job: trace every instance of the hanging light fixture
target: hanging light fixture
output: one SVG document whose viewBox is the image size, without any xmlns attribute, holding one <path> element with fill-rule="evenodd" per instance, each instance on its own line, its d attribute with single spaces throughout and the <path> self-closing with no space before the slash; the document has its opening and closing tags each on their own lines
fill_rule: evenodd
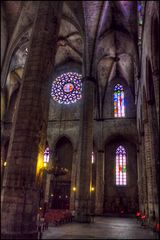
<svg viewBox="0 0 160 240">
<path fill-rule="evenodd" d="M 76 192 L 76 187 L 74 187 L 72 188 L 73 192 Z"/>
<path fill-rule="evenodd" d="M 69 170 L 65 168 L 63 168 L 57 165 L 58 166 L 55 166 L 49 169 L 47 169 L 47 173 L 50 174 L 52 174 L 56 177 L 60 176 L 65 175 L 69 172 Z"/>
</svg>

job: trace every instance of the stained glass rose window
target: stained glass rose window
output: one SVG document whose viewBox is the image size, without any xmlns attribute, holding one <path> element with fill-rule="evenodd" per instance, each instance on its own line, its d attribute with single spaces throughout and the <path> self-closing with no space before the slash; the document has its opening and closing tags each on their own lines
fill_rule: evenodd
<svg viewBox="0 0 160 240">
<path fill-rule="evenodd" d="M 81 78 L 82 80 L 82 75 L 75 72 L 67 72 L 69 73 L 64 73 L 59 76 L 53 81 L 52 86 L 51 95 L 55 101 L 56 101 L 62 104 L 68 104 L 76 102 L 81 99 L 82 95 L 82 85 Z"/>
</svg>

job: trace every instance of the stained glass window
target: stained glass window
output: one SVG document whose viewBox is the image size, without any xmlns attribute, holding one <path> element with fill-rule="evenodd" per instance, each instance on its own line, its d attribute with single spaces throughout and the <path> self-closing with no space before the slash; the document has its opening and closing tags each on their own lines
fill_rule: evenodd
<svg viewBox="0 0 160 240">
<path fill-rule="evenodd" d="M 142 38 L 142 29 L 144 21 L 144 15 L 145 1 L 137 1 L 137 6 L 138 22 L 138 39 L 139 53 L 141 56 L 141 52 Z"/>
<path fill-rule="evenodd" d="M 68 104 L 73 103 L 81 99 L 82 95 L 82 83 L 81 81 L 82 75 L 79 74 L 75 72 L 67 72 L 69 73 L 64 73 L 62 74 L 53 81 L 52 86 L 51 95 L 55 101 L 56 101 L 62 104 Z"/>
<path fill-rule="evenodd" d="M 92 165 L 95 161 L 94 156 L 94 152 L 92 152 L 92 157 L 91 159 Z"/>
<path fill-rule="evenodd" d="M 137 1 L 137 5 L 138 15 L 138 21 L 139 25 L 142 25 L 143 24 L 144 10 L 144 1 Z"/>
<path fill-rule="evenodd" d="M 126 185 L 126 152 L 124 147 L 123 146 L 119 146 L 116 151 L 116 185 L 122 185 L 122 186 Z"/>
<path fill-rule="evenodd" d="M 124 97 L 124 93 L 123 86 L 119 84 L 117 84 L 114 89 L 114 116 L 117 117 L 124 117 L 125 115 Z"/>
<path fill-rule="evenodd" d="M 47 147 L 44 152 L 44 163 L 48 163 L 49 161 L 50 156 L 50 152 L 49 147 Z"/>
</svg>

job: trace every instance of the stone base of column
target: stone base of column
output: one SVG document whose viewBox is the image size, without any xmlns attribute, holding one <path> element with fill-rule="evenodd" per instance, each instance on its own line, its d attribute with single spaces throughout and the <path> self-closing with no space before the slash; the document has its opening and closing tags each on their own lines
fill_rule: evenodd
<svg viewBox="0 0 160 240">
<path fill-rule="evenodd" d="M 75 210 L 75 201 L 72 196 L 72 195 L 71 193 L 70 202 L 70 209 L 71 211 Z"/>
<path fill-rule="evenodd" d="M 76 222 L 85 223 L 91 223 L 91 216 L 89 215 L 82 215 L 80 214 L 75 216 L 75 220 Z"/>
<path fill-rule="evenodd" d="M 159 222 L 160 217 L 160 213 L 159 209 L 160 211 L 159 207 L 159 203 L 155 203 L 154 207 L 155 209 L 155 213 L 157 221 Z"/>
<path fill-rule="evenodd" d="M 38 239 L 38 232 L 36 231 L 37 232 L 27 233 L 1 233 L 1 239 Z"/>
</svg>

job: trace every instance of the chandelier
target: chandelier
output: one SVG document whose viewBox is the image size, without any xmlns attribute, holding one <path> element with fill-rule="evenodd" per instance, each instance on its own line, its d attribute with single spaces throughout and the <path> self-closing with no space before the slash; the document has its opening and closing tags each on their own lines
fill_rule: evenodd
<svg viewBox="0 0 160 240">
<path fill-rule="evenodd" d="M 52 174 L 56 177 L 65 175 L 70 171 L 67 169 L 59 166 L 56 166 L 52 167 L 50 169 L 46 169 L 46 170 L 48 174 Z"/>
</svg>

